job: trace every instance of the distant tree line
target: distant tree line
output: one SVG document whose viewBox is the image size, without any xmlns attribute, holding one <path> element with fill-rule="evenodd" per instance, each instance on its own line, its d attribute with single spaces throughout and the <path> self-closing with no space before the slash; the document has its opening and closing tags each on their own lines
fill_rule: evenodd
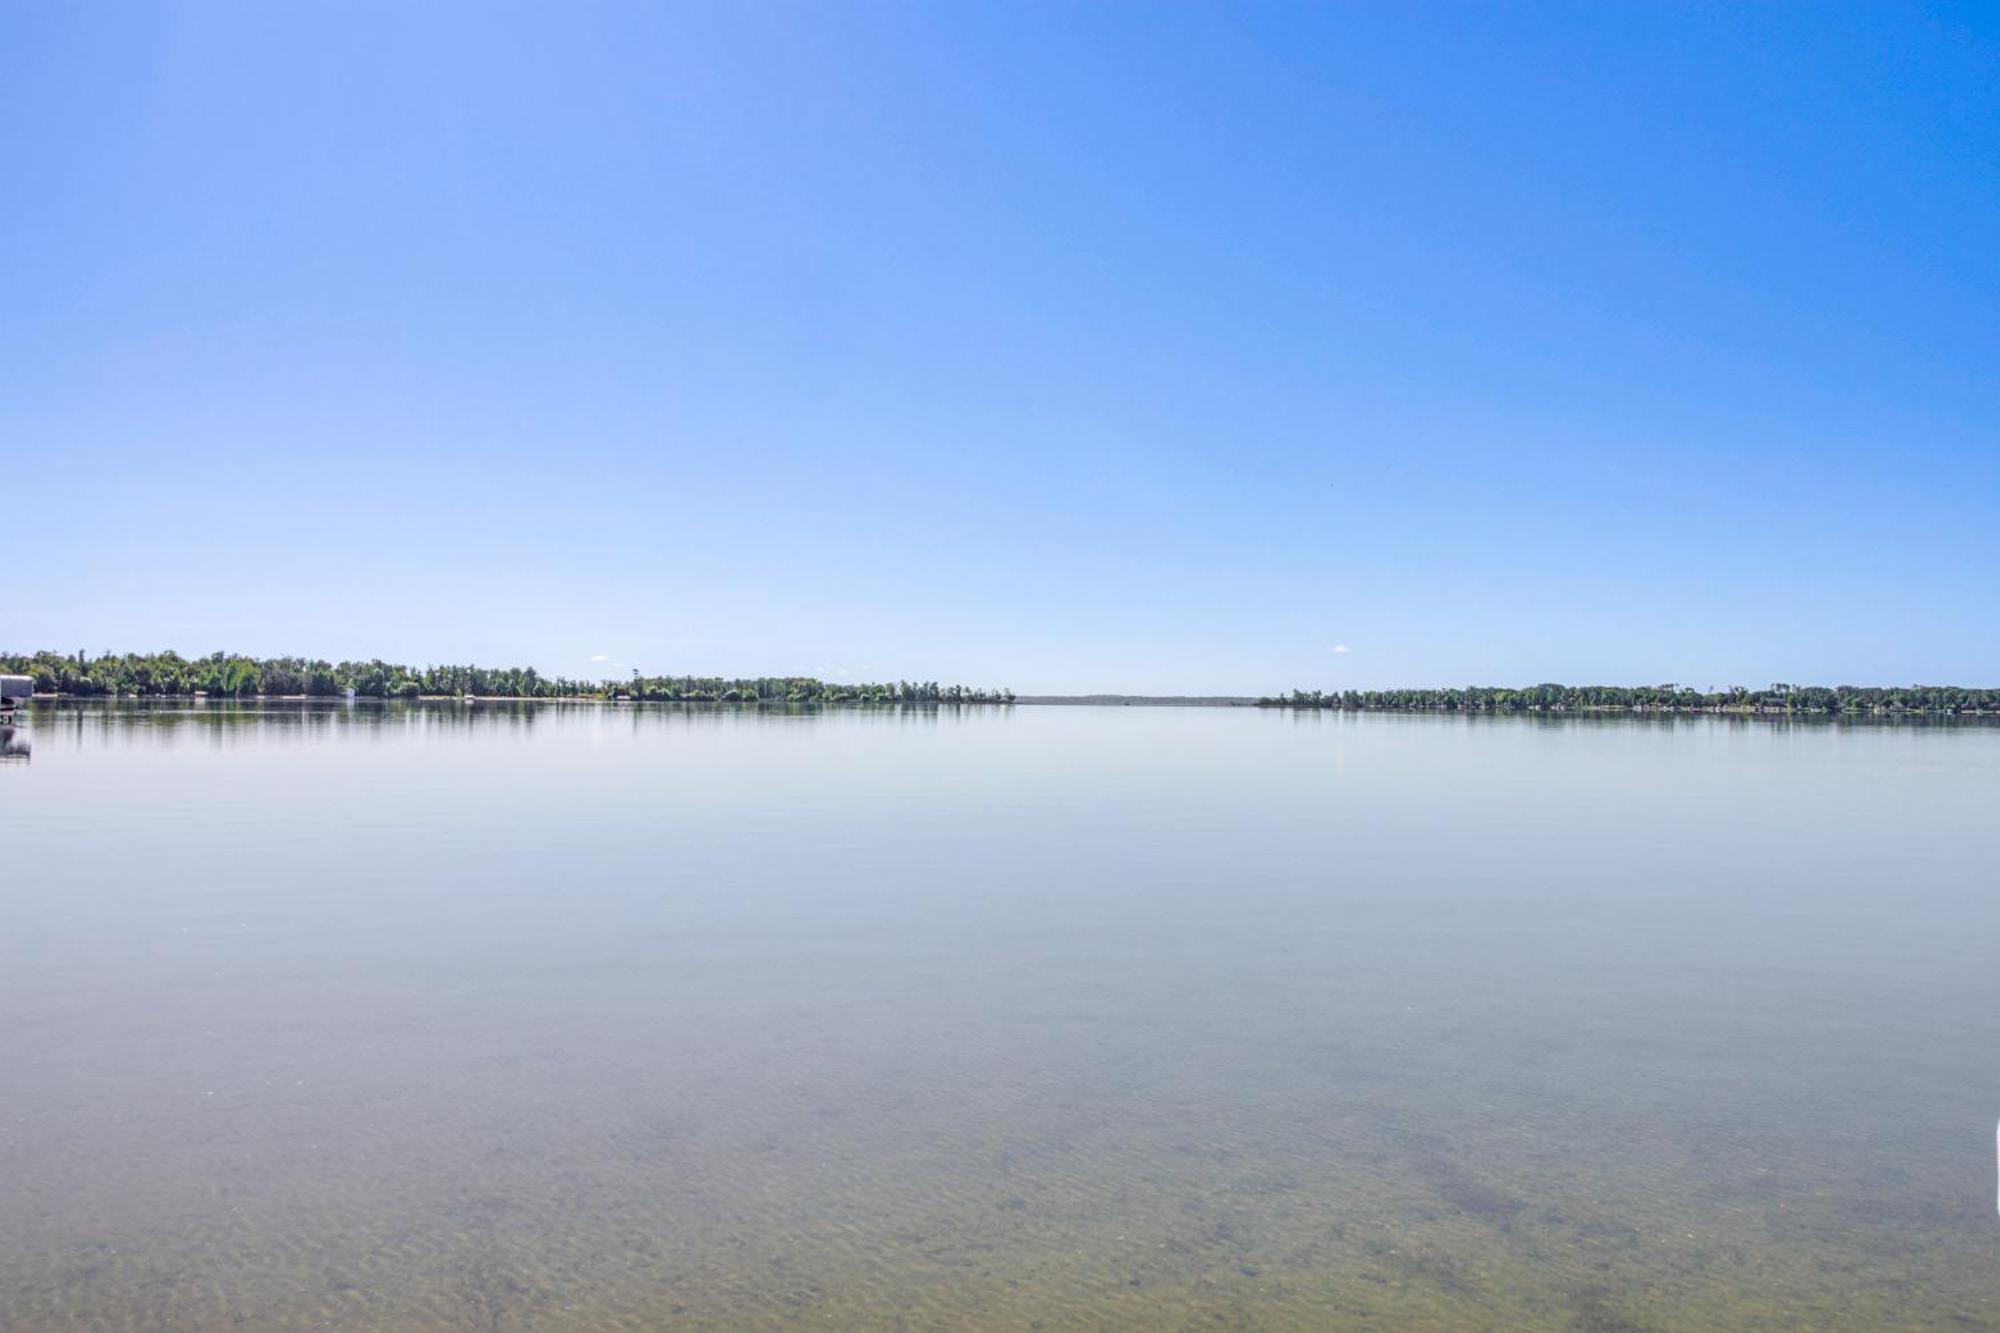
<svg viewBox="0 0 2000 1333">
<path fill-rule="evenodd" d="M 751 679 L 685 676 L 644 677 L 635 672 L 628 681 L 597 681 L 545 676 L 531 668 L 491 668 L 463 665 L 413 667 L 376 660 L 332 662 L 299 658 L 258 658 L 222 653 L 187 659 L 176 653 L 73 655 L 43 652 L 30 655 L 0 654 L 0 671 L 32 676 L 37 692 L 77 696 L 296 696 L 337 699 L 350 693 L 368 698 L 485 697 L 748 703 L 1012 703 L 1013 691 L 926 682 L 832 683 L 809 677 L 762 677 Z"/>
<path fill-rule="evenodd" d="M 1480 713 L 1621 711 L 1644 712 L 1738 712 L 1793 715 L 2000 714 L 2000 689 L 1952 686 L 1809 686 L 1780 682 L 1763 689 L 1738 687 L 1704 692 L 1676 684 L 1650 686 L 1581 686 L 1542 684 L 1522 688 L 1488 687 L 1346 691 L 1293 690 L 1289 695 L 1259 698 L 1259 706 L 1360 711 L 1424 711 Z"/>
</svg>

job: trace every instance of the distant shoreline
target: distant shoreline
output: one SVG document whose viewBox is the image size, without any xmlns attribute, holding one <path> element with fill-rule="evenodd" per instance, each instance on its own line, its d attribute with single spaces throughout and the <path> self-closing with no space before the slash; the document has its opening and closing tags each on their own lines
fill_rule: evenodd
<svg viewBox="0 0 2000 1333">
<path fill-rule="evenodd" d="M 1694 688 L 1676 683 L 1633 685 L 1539 683 L 1521 686 L 1482 685 L 1384 689 L 1302 690 L 1272 696 L 1091 693 L 1017 695 L 1010 689 L 924 681 L 831 681 L 809 676 L 722 677 L 681 674 L 591 680 L 544 676 L 533 667 L 490 667 L 300 658 L 256 658 L 219 652 L 193 659 L 174 653 L 0 654 L 5 697 L 48 699 L 323 702 L 356 701 L 725 705 L 747 707 L 1057 706 L 1184 708 L 1255 708 L 1307 712 L 1368 712 L 1406 714 L 1835 717 L 2000 717 L 2000 688 L 1934 684 L 1871 686 L 1774 683 L 1766 687 Z"/>
<path fill-rule="evenodd" d="M 1368 714 L 1388 716 L 1581 718 L 1586 717 L 1723 717 L 1744 720 L 1793 721 L 2000 720 L 2000 709 L 1899 707 L 1834 711 L 1736 705 L 1637 706 L 1608 704 L 1572 706 L 1462 706 L 1301 704 L 1246 696 L 1018 695 L 1014 700 L 893 700 L 837 699 L 791 700 L 638 699 L 591 696 L 453 695 L 404 696 L 284 694 L 236 695 L 172 694 L 79 694 L 44 692 L 33 695 L 26 703 L 142 703 L 237 706 L 252 704 L 286 704 L 395 706 L 562 705 L 621 709 L 658 706 L 745 710 L 820 709 L 882 710 L 912 708 L 1099 707 L 1245 709 L 1276 712 Z"/>
<path fill-rule="evenodd" d="M 256 658 L 222 651 L 191 659 L 171 650 L 151 653 L 0 653 L 0 674 L 27 677 L 35 693 L 75 697 L 383 698 L 582 699 L 648 702 L 926 704 L 1006 704 L 1014 699 L 1011 690 L 927 681 L 830 681 L 803 675 L 732 677 L 685 674 L 588 679 L 544 675 L 535 667 L 392 663 L 380 659 L 332 661 L 299 657 Z"/>
<path fill-rule="evenodd" d="M 1571 685 L 1547 683 L 1523 687 L 1470 686 L 1433 689 L 1302 691 L 1256 700 L 1258 707 L 1312 711 L 1499 714 L 1690 714 L 1791 717 L 1896 716 L 2000 716 L 2000 688 L 1945 685 L 1871 686 L 1822 686 L 1780 683 L 1756 690 L 1740 687 L 1702 691 L 1674 684 L 1650 686 Z"/>
<path fill-rule="evenodd" d="M 1573 707 L 1501 707 L 1385 706 L 1295 705 L 1283 701 L 1253 701 L 1255 708 L 1280 711 L 1367 713 L 1413 715 L 1517 716 L 1522 715 L 1558 716 L 1615 715 L 1642 716 L 1723 716 L 1775 718 L 1908 717 L 2000 717 L 2000 709 L 1890 708 L 1829 711 L 1762 706 L 1708 705 L 1670 706 L 1589 705 Z"/>
<path fill-rule="evenodd" d="M 815 699 L 793 700 L 766 698 L 748 700 L 708 699 L 640 699 L 586 695 L 544 695 L 443 694 L 431 695 L 315 694 L 93 693 L 37 692 L 29 702 L 141 702 L 221 704 L 273 703 L 362 704 L 467 704 L 506 703 L 622 707 L 667 705 L 751 708 L 804 707 L 1005 707 L 1009 701 L 989 699 Z"/>
</svg>

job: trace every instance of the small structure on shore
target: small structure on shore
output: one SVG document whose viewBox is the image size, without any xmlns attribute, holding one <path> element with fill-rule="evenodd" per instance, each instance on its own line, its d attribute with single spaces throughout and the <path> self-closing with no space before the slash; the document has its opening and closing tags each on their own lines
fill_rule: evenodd
<svg viewBox="0 0 2000 1333">
<path fill-rule="evenodd" d="M 32 698 L 34 691 L 33 679 L 26 675 L 0 674 L 0 711 L 11 711 Z"/>
</svg>

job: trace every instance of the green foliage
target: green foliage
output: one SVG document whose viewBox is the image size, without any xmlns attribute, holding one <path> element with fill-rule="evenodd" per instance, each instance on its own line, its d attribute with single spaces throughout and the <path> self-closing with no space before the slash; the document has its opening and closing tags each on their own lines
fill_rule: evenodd
<svg viewBox="0 0 2000 1333">
<path fill-rule="evenodd" d="M 1288 695 L 1259 699 L 1260 706 L 1357 711 L 1425 711 L 1482 713 L 1623 711 L 1630 712 L 1717 712 L 1817 716 L 1923 714 L 1959 715 L 2000 713 L 2000 688 L 1947 686 L 1831 687 L 1779 683 L 1755 691 L 1741 686 L 1705 692 L 1674 684 L 1651 686 L 1576 686 L 1545 684 L 1517 688 L 1481 687 L 1322 692 L 1295 690 Z"/>
<path fill-rule="evenodd" d="M 379 661 L 333 663 L 297 658 L 258 659 L 221 653 L 189 660 L 175 653 L 76 655 L 43 652 L 30 655 L 0 654 L 0 671 L 32 675 L 38 692 L 80 696 L 256 696 L 344 697 L 348 691 L 369 698 L 476 697 L 599 699 L 619 697 L 645 701 L 757 704 L 848 703 L 879 704 L 918 703 L 1012 703 L 1012 691 L 913 682 L 837 684 L 806 677 L 723 678 L 686 676 L 632 677 L 629 681 L 600 682 L 544 677 L 533 668 L 490 668 L 450 665 L 419 668 Z"/>
</svg>

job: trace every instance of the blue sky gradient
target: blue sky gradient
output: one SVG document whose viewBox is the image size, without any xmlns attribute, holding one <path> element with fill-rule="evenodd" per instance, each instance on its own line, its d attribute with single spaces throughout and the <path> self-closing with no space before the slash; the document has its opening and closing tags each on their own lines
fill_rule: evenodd
<svg viewBox="0 0 2000 1333">
<path fill-rule="evenodd" d="M 12 486 L 0 647 L 235 651 L 533 664 L 549 672 L 787 672 L 1008 684 L 1017 689 L 1203 692 L 1547 680 L 1878 683 L 2000 680 L 2000 12 L 1990 6 L 120 5 L 25 3 L 0 10 L 0 449 Z"/>
</svg>

